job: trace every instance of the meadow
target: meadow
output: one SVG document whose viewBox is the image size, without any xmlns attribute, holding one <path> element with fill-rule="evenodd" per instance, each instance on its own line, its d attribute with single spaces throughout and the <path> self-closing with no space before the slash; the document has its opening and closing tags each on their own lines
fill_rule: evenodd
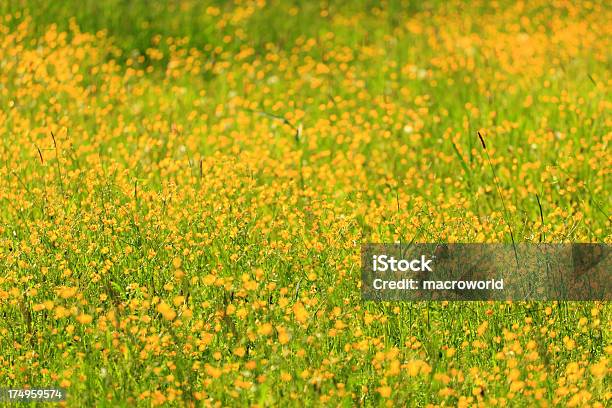
<svg viewBox="0 0 612 408">
<path fill-rule="evenodd" d="M 0 0 L 0 387 L 62 386 L 68 391 L 65 406 L 528 406 L 610 406 L 611 307 L 605 302 L 362 302 L 360 292 L 360 245 L 370 242 L 611 242 L 610 213 L 610 48 L 612 10 L 605 2 L 535 1 L 288 1 Z"/>
</svg>

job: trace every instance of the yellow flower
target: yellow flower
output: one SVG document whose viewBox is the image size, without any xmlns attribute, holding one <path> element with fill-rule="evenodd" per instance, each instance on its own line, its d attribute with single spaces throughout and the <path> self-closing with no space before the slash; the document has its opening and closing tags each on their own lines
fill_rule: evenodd
<svg viewBox="0 0 612 408">
<path fill-rule="evenodd" d="M 273 331 L 273 325 L 267 322 L 259 326 L 258 330 L 258 334 L 265 336 L 266 336 L 270 335 Z"/>
<path fill-rule="evenodd" d="M 64 299 L 68 299 L 69 298 L 74 297 L 77 292 L 77 288 L 75 287 L 62 287 L 59 291 L 59 296 Z"/>
<path fill-rule="evenodd" d="M 222 374 L 222 370 L 216 367 L 214 367 L 208 364 L 206 364 L 205 369 L 206 373 L 210 376 L 214 378 L 219 378 Z"/>
<path fill-rule="evenodd" d="M 164 319 L 171 321 L 175 319 L 176 317 L 176 313 L 172 308 L 171 306 L 164 302 L 162 302 L 157 305 L 157 311 L 162 315 Z"/>
<path fill-rule="evenodd" d="M 290 336 L 289 335 L 285 329 L 277 329 L 278 331 L 278 340 L 281 345 L 287 344 L 290 340 Z"/>
<path fill-rule="evenodd" d="M 175 257 L 172 262 L 172 267 L 173 265 L 174 269 L 179 269 L 181 267 L 182 263 L 182 259 L 179 257 Z"/>
<path fill-rule="evenodd" d="M 294 304 L 293 308 L 293 312 L 295 317 L 297 321 L 301 323 L 305 323 L 307 320 L 309 316 L 307 311 L 302 303 L 298 301 Z"/>
<path fill-rule="evenodd" d="M 384 398 L 388 398 L 391 396 L 392 390 L 390 386 L 385 385 L 378 388 L 377 387 L 377 392 Z"/>
<path fill-rule="evenodd" d="M 79 323 L 83 324 L 87 324 L 91 323 L 93 319 L 91 315 L 85 314 L 80 314 L 76 319 Z"/>
<path fill-rule="evenodd" d="M 607 367 L 607 362 L 608 362 L 607 358 L 602 358 L 598 363 L 591 365 L 590 369 L 589 369 L 591 373 L 594 377 L 599 378 L 603 377 L 608 374 L 609 371 Z"/>
</svg>

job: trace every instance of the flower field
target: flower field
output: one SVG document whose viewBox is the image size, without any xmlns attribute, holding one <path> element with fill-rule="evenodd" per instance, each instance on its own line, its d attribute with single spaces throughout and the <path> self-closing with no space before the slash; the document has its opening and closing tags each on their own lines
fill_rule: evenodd
<svg viewBox="0 0 612 408">
<path fill-rule="evenodd" d="M 605 302 L 363 302 L 360 293 L 360 245 L 370 242 L 611 242 L 610 208 L 611 172 L 610 62 L 612 9 L 604 2 L 537 1 L 244 1 L 0 0 L 0 387 L 64 387 L 67 406 L 556 406 L 609 406 L 612 400 L 610 306 Z"/>
</svg>

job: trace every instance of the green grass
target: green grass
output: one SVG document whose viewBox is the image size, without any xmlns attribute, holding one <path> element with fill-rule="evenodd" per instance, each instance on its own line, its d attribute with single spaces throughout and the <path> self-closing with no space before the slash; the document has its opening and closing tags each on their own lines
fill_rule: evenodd
<svg viewBox="0 0 612 408">
<path fill-rule="evenodd" d="M 610 309 L 607 302 L 450 302 L 362 303 L 359 290 L 359 248 L 361 243 L 407 241 L 510 242 L 510 229 L 518 242 L 610 242 L 609 93 L 609 13 L 603 3 L 575 6 L 538 2 L 520 7 L 511 2 L 385 2 L 272 2 L 245 14 L 252 3 L 152 1 L 63 1 L 16 0 L 0 2 L 0 15 L 22 13 L 1 25 L 0 45 L 0 386 L 67 385 L 69 406 L 150 406 L 158 390 L 167 405 L 384 405 L 534 405 L 609 404 Z M 490 160 L 480 146 L 477 131 L 483 134 Z M 67 33 L 65 44 L 53 36 L 54 30 Z M 273 326 L 269 334 L 260 331 L 267 322 Z M 78 322 L 84 313 L 94 321 Z M 219 376 L 206 365 L 225 371 Z M 218 16 L 206 11 L 218 6 Z"/>
</svg>

